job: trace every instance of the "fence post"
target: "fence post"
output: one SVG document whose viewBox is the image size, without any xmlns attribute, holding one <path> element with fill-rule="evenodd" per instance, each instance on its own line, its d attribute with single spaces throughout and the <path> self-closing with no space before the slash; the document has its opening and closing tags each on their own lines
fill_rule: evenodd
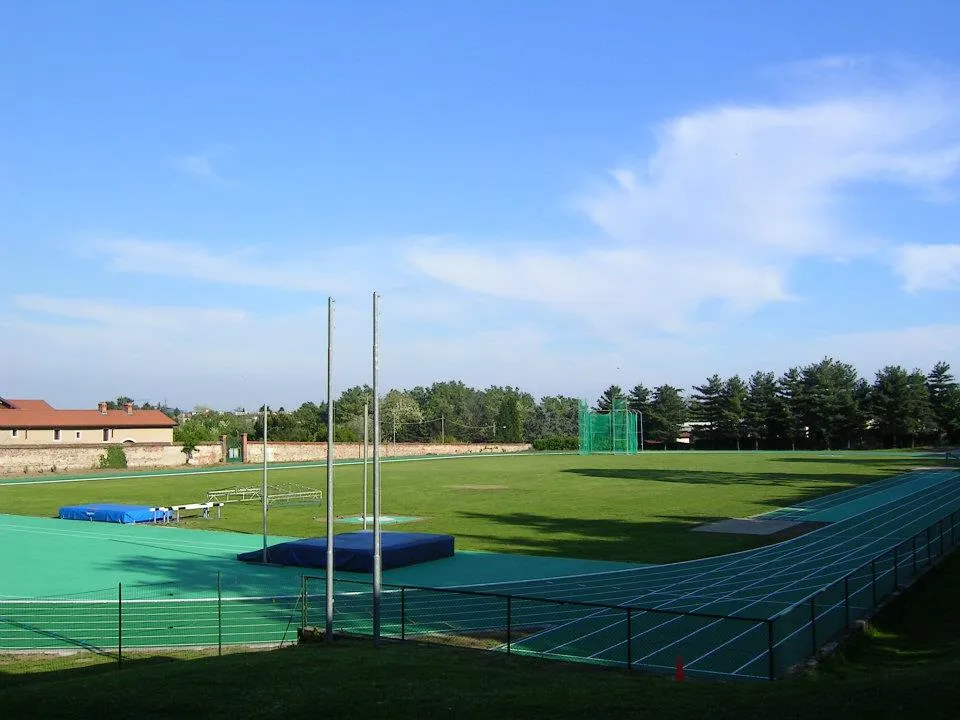
<svg viewBox="0 0 960 720">
<path fill-rule="evenodd" d="M 845 612 L 845 627 L 849 629 L 850 623 L 850 613 L 849 590 L 849 576 L 844 576 L 844 590 Z"/>
<path fill-rule="evenodd" d="M 218 656 L 222 656 L 222 597 L 221 576 L 221 572 L 217 571 L 217 603 L 218 625 Z"/>
<path fill-rule="evenodd" d="M 768 665 L 769 677 L 770 681 L 775 680 L 776 675 L 776 671 L 774 655 L 774 620 L 772 619 L 767 620 L 768 648 Z"/>
<path fill-rule="evenodd" d="M 122 668 L 123 657 L 122 642 L 122 620 L 123 616 L 122 609 L 122 583 L 118 583 L 118 669 Z"/>
<path fill-rule="evenodd" d="M 401 593 L 400 597 L 401 601 L 401 640 L 405 640 L 405 587 L 401 587 Z"/>
<path fill-rule="evenodd" d="M 875 564 L 875 560 L 871 560 L 871 582 L 872 596 L 873 606 L 876 607 L 877 603 L 876 569 Z"/>
<path fill-rule="evenodd" d="M 810 601 L 811 619 L 811 631 L 812 655 L 816 656 L 818 648 L 816 634 L 816 596 L 812 596 Z"/>
<path fill-rule="evenodd" d="M 507 653 L 511 654 L 512 634 L 512 596 L 507 595 Z"/>
<path fill-rule="evenodd" d="M 308 591 L 307 593 L 308 584 L 307 575 L 301 575 L 301 628 L 305 629 L 307 627 L 308 619 L 308 609 L 307 605 L 308 599 Z"/>
<path fill-rule="evenodd" d="M 627 654 L 627 666 L 629 671 L 632 671 L 632 609 L 628 607 L 627 612 L 626 625 L 627 623 L 627 638 L 626 642 Z"/>
</svg>

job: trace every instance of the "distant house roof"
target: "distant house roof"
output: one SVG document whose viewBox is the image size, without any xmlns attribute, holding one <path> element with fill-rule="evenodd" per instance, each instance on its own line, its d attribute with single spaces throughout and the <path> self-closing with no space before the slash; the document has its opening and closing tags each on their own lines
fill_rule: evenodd
<svg viewBox="0 0 960 720">
<path fill-rule="evenodd" d="M 84 410 L 57 410 L 42 400 L 24 400 L 0 398 L 0 429 L 89 428 L 166 428 L 175 426 L 176 422 L 159 410 L 135 409 L 129 406 L 123 410 L 108 410 L 101 402 L 100 409 Z"/>
</svg>

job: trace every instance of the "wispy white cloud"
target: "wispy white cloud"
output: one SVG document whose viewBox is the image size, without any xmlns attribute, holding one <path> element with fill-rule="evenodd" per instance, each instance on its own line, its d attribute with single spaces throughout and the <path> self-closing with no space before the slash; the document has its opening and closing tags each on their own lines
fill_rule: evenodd
<svg viewBox="0 0 960 720">
<path fill-rule="evenodd" d="M 326 303 L 284 312 L 254 313 L 232 308 L 138 305 L 95 298 L 23 295 L 13 297 L 14 313 L 0 322 L 11 351 L 5 355 L 4 381 L 23 395 L 36 395 L 69 405 L 88 406 L 98 398 L 122 393 L 141 398 L 163 398 L 180 405 L 203 403 L 225 408 L 269 402 L 289 407 L 325 397 L 326 349 Z M 546 333 L 534 325 L 519 323 L 481 329 L 466 327 L 448 335 L 409 316 L 409 307 L 389 295 L 384 302 L 381 335 L 381 381 L 383 388 L 413 386 L 450 378 L 482 386 L 493 383 L 520 384 L 534 392 L 555 392 L 561 378 L 574 369 L 585 376 L 602 351 L 578 351 L 567 354 L 562 365 L 557 364 Z M 334 394 L 349 386 L 371 382 L 372 338 L 370 297 L 338 301 L 334 318 Z M 63 372 L 65 358 L 69 358 L 70 372 Z"/>
<path fill-rule="evenodd" d="M 897 271 L 903 278 L 905 291 L 912 292 L 923 290 L 949 290 L 960 291 L 960 244 L 911 244 L 900 248 L 896 254 L 895 266 Z"/>
<path fill-rule="evenodd" d="M 171 166 L 198 182 L 213 185 L 221 185 L 226 184 L 226 180 L 214 165 L 215 157 L 225 150 L 221 145 L 203 152 L 182 155 L 173 158 L 170 162 Z"/>
<path fill-rule="evenodd" d="M 928 372 L 938 361 L 955 362 L 957 350 L 960 346 L 960 324 L 930 324 L 888 329 L 825 335 L 805 341 L 804 348 L 795 347 L 786 349 L 793 353 L 793 364 L 800 360 L 814 362 L 827 355 L 852 363 L 868 379 L 878 370 L 887 365 L 901 365 L 909 369 L 918 368 Z"/>
<path fill-rule="evenodd" d="M 953 84 L 910 78 L 898 84 L 876 82 L 838 93 L 834 83 L 818 97 L 780 104 L 726 104 L 672 119 L 658 129 L 656 150 L 644 161 L 611 169 L 606 180 L 576 198 L 575 205 L 600 231 L 591 247 L 521 247 L 493 252 L 463 243 L 429 244 L 412 249 L 409 260 L 431 277 L 474 292 L 547 306 L 571 314 L 607 335 L 635 326 L 676 333 L 698 329 L 697 314 L 707 309 L 734 317 L 768 304 L 791 299 L 790 272 L 799 261 L 812 258 L 834 260 L 870 253 L 883 241 L 862 234 L 843 211 L 844 194 L 856 186 L 869 182 L 901 185 L 924 198 L 956 179 L 960 166 L 960 95 Z M 833 75 L 853 67 L 859 72 L 868 64 L 862 59 L 833 58 L 821 63 Z"/>
<path fill-rule="evenodd" d="M 175 330 L 180 331 L 193 325 L 204 325 L 237 326 L 248 319 L 246 313 L 238 310 L 183 306 L 156 306 L 136 307 L 103 299 L 56 297 L 32 294 L 12 296 L 13 307 L 23 310 L 68 319 L 85 321 L 100 326 L 128 326 L 127 336 L 131 330 L 148 333 L 158 330 Z"/>
<path fill-rule="evenodd" d="M 348 279 L 356 263 L 342 262 L 343 258 L 331 253 L 324 261 L 304 257 L 300 251 L 296 260 L 283 261 L 273 258 L 267 248 L 249 248 L 225 251 L 195 243 L 160 241 L 129 238 L 100 240 L 90 244 L 86 251 L 106 258 L 109 268 L 118 272 L 177 277 L 225 284 L 275 288 L 284 290 L 316 292 L 331 292 L 351 285 Z"/>
</svg>

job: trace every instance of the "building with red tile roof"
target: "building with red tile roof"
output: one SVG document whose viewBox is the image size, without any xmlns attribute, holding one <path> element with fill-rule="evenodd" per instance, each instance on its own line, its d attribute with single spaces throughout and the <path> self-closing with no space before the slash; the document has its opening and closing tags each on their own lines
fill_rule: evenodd
<svg viewBox="0 0 960 720">
<path fill-rule="evenodd" d="M 57 410 L 42 400 L 0 398 L 0 446 L 54 444 L 153 443 L 172 443 L 176 422 L 159 410 L 135 408 L 130 402 L 121 410 L 108 410 L 106 402 L 101 402 L 96 410 Z"/>
</svg>

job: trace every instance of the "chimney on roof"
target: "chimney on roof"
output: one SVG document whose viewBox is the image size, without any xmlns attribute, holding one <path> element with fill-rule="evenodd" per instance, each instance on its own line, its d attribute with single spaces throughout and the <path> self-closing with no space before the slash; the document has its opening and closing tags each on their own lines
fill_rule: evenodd
<svg viewBox="0 0 960 720">
<path fill-rule="evenodd" d="M 125 411 L 128 415 L 132 415 L 133 413 L 133 403 L 129 402 L 127 402 L 124 406 Z"/>
<path fill-rule="evenodd" d="M 98 405 L 98 409 L 101 414 L 107 414 L 107 406 L 106 402 L 100 402 Z"/>
</svg>

